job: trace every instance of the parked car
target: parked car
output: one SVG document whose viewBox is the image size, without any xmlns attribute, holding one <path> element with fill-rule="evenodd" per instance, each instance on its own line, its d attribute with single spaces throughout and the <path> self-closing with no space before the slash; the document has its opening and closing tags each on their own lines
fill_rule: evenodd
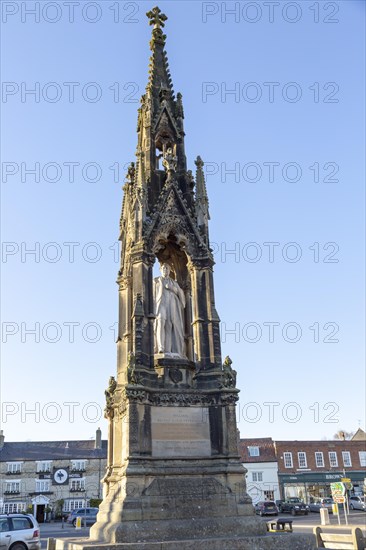
<svg viewBox="0 0 366 550">
<path fill-rule="evenodd" d="M 294 516 L 299 514 L 303 514 L 308 515 L 309 511 L 309 507 L 299 498 L 293 497 L 281 502 L 279 506 L 279 513 L 290 513 Z"/>
<path fill-rule="evenodd" d="M 40 539 L 40 531 L 39 524 L 33 516 L 29 514 L 0 514 L 0 550 L 6 550 L 10 548 L 13 550 L 40 550 L 41 546 Z"/>
<path fill-rule="evenodd" d="M 359 510 L 366 511 L 366 504 L 365 497 L 363 496 L 353 496 L 349 497 L 349 505 L 350 509 L 354 509 Z"/>
<path fill-rule="evenodd" d="M 79 508 L 81 509 L 74 510 L 70 513 L 66 520 L 67 523 L 72 524 L 75 528 L 77 517 L 81 517 L 81 526 L 88 525 L 92 525 L 96 522 L 96 518 L 99 508 Z"/>
<path fill-rule="evenodd" d="M 334 502 L 332 498 L 328 497 L 326 498 L 320 498 L 309 504 L 309 510 L 312 512 L 316 512 L 320 513 L 320 509 L 323 508 L 327 508 L 329 513 L 333 513 L 332 509 Z"/>
<path fill-rule="evenodd" d="M 277 516 L 278 514 L 278 509 L 274 501 L 259 501 L 255 506 L 255 513 L 261 515 L 259 516 L 269 515 L 273 515 Z"/>
</svg>

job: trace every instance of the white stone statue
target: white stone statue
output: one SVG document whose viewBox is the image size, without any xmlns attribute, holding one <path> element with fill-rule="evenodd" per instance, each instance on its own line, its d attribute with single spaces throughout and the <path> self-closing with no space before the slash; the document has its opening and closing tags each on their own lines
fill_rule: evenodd
<svg viewBox="0 0 366 550">
<path fill-rule="evenodd" d="M 176 281 L 169 277 L 170 271 L 170 266 L 164 262 L 161 266 L 161 276 L 154 279 L 154 295 L 155 313 L 156 317 L 155 322 L 155 353 L 176 354 L 181 357 L 185 357 L 184 346 L 184 316 L 185 298 L 184 293 Z"/>
</svg>

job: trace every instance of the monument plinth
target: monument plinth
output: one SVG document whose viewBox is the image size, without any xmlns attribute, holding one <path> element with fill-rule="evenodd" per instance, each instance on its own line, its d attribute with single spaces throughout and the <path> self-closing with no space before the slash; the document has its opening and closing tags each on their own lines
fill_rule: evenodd
<svg viewBox="0 0 366 550">
<path fill-rule="evenodd" d="M 117 344 L 117 378 L 111 377 L 106 392 L 106 416 L 109 421 L 107 470 L 104 479 L 104 496 L 96 522 L 90 530 L 90 539 L 57 543 L 58 548 L 174 549 L 264 549 L 271 548 L 312 549 L 309 538 L 266 535 L 266 523 L 255 515 L 251 500 L 246 491 L 245 470 L 239 458 L 235 409 L 239 391 L 236 387 L 236 373 L 228 356 L 222 363 L 218 316 L 215 306 L 213 271 L 214 260 L 209 242 L 208 222 L 209 218 L 208 201 L 202 159 L 197 157 L 195 178 L 187 166 L 184 142 L 184 114 L 181 94 L 174 95 L 164 44 L 166 38 L 162 31 L 167 18 L 157 7 L 147 14 L 153 27 L 149 79 L 138 113 L 138 142 L 135 163 L 131 163 L 126 178 L 120 224 L 121 266 L 118 276 L 119 296 L 119 328 Z M 153 278 L 153 266 L 156 261 L 160 263 L 161 275 Z"/>
</svg>

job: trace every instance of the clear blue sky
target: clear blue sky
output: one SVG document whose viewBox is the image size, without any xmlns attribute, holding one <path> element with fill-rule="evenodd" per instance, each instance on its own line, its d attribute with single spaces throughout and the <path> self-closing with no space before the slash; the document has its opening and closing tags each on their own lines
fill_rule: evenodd
<svg viewBox="0 0 366 550">
<path fill-rule="evenodd" d="M 188 164 L 193 171 L 197 154 L 206 161 L 211 220 L 210 235 L 216 258 L 215 283 L 217 309 L 223 323 L 222 352 L 232 358 L 241 391 L 238 413 L 242 438 L 271 436 L 276 439 L 330 439 L 337 430 L 365 428 L 364 329 L 364 56 L 364 2 L 350 0 L 335 2 L 250 2 L 159 2 L 167 16 L 167 50 L 175 91 L 183 93 Z M 156 4 L 149 2 L 81 2 L 72 14 L 64 2 L 40 3 L 36 16 L 26 11 L 35 8 L 35 2 L 3 2 L 2 45 L 2 295 L 2 424 L 7 440 L 88 439 L 100 424 L 106 437 L 106 423 L 101 417 L 107 380 L 116 371 L 115 324 L 117 320 L 116 249 L 125 165 L 135 158 L 137 109 L 147 81 L 150 32 L 145 13 Z M 26 171 L 37 164 L 38 180 Z M 25 330 L 36 327 L 38 341 Z M 40 247 L 36 257 L 24 251 Z M 37 96 L 25 93 L 35 88 Z"/>
</svg>

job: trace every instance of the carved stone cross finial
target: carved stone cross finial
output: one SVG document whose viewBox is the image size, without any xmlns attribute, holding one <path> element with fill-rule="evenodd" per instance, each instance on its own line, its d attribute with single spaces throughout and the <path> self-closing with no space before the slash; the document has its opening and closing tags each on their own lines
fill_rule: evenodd
<svg viewBox="0 0 366 550">
<path fill-rule="evenodd" d="M 160 8 L 156 6 L 150 11 L 146 13 L 147 16 L 150 20 L 150 25 L 154 25 L 154 29 L 160 29 L 164 27 L 165 25 L 165 21 L 167 20 L 167 16 L 161 12 Z"/>
<path fill-rule="evenodd" d="M 197 158 L 195 162 L 196 165 L 198 169 L 201 169 L 204 165 L 204 163 L 200 156 L 197 156 Z"/>
</svg>

